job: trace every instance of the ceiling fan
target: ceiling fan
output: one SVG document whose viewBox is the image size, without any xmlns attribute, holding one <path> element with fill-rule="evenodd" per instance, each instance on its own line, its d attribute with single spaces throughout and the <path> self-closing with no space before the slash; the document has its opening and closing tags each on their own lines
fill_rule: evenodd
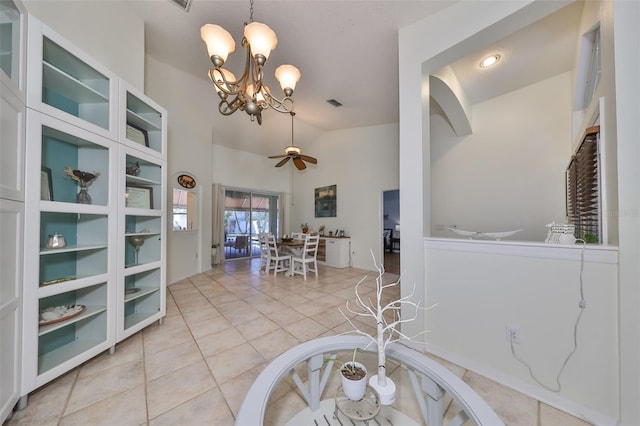
<svg viewBox="0 0 640 426">
<path fill-rule="evenodd" d="M 285 148 L 285 154 L 269 156 L 269 158 L 282 158 L 282 160 L 277 163 L 274 167 L 281 167 L 291 159 L 298 170 L 302 170 L 306 168 L 305 161 L 312 164 L 317 164 L 317 159 L 306 155 L 302 154 L 300 148 L 294 145 L 293 126 L 293 121 L 295 114 L 294 112 L 290 112 L 292 124 L 291 129 L 291 145 Z"/>
</svg>

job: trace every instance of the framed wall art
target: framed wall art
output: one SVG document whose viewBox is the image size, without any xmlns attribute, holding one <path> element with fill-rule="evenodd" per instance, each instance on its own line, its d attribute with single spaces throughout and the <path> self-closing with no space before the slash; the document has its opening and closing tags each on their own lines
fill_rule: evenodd
<svg viewBox="0 0 640 426">
<path fill-rule="evenodd" d="M 139 144 L 149 147 L 148 132 L 145 130 L 131 123 L 127 123 L 126 134 L 126 138 Z"/>
<path fill-rule="evenodd" d="M 126 186 L 126 207 L 132 208 L 151 209 L 153 208 L 153 187 L 137 186 Z"/>
<path fill-rule="evenodd" d="M 315 208 L 315 217 L 337 217 L 337 185 L 324 186 L 326 187 L 315 188 L 314 192 Z"/>
</svg>

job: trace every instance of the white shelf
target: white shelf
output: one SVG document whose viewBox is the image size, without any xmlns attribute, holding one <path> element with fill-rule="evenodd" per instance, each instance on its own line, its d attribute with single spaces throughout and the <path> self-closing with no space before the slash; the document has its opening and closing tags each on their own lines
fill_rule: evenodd
<svg viewBox="0 0 640 426">
<path fill-rule="evenodd" d="M 137 312 L 126 316 L 124 322 L 124 329 L 126 330 L 137 325 L 145 320 L 146 320 L 153 316 L 158 314 L 158 312 L 151 313 L 143 312 Z"/>
<path fill-rule="evenodd" d="M 79 339 L 68 343 L 56 349 L 38 357 L 38 369 L 40 375 L 70 360 L 83 353 L 88 351 L 106 341 L 106 339 Z"/>
<path fill-rule="evenodd" d="M 127 110 L 127 122 L 136 126 L 144 129 L 148 131 L 159 131 L 162 129 L 158 125 L 139 114 L 128 109 Z"/>
<path fill-rule="evenodd" d="M 108 247 L 105 243 L 100 245 L 68 245 L 64 247 L 59 249 L 54 248 L 48 249 L 50 248 L 45 248 L 41 249 L 40 254 L 43 255 L 59 254 L 60 253 L 77 252 L 95 250 L 104 249 Z"/>
<path fill-rule="evenodd" d="M 152 293 L 159 291 L 159 288 L 143 287 L 137 287 L 141 289 L 139 292 L 130 294 L 125 294 L 125 303 L 128 303 Z"/>
<path fill-rule="evenodd" d="M 142 185 L 161 185 L 161 182 L 160 182 L 153 180 L 140 177 L 127 174 L 126 177 L 126 182 L 128 183 L 132 183 Z"/>
<path fill-rule="evenodd" d="M 140 273 L 145 272 L 156 269 L 160 269 L 161 265 L 160 261 L 153 261 L 147 263 L 139 264 L 135 265 L 135 264 L 126 265 L 125 268 L 124 275 L 127 276 L 134 275 Z"/>
<path fill-rule="evenodd" d="M 89 275 L 85 275 L 77 274 L 74 279 L 69 280 L 43 286 L 39 286 L 38 295 L 40 299 L 88 287 L 102 283 L 107 282 L 109 278 L 108 274 Z"/>
<path fill-rule="evenodd" d="M 42 336 L 46 334 L 71 325 L 78 322 L 83 320 L 88 319 L 101 313 L 102 312 L 106 311 L 106 307 L 94 306 L 86 306 L 85 311 L 78 315 L 67 320 L 57 323 L 43 326 L 39 326 L 38 336 Z"/>
<path fill-rule="evenodd" d="M 85 214 L 98 215 L 107 215 L 110 211 L 109 206 L 96 205 L 92 205 L 54 201 L 48 201 L 40 200 L 40 211 L 44 212 L 59 213 Z"/>
<path fill-rule="evenodd" d="M 54 87 L 56 92 L 62 94 L 71 100 L 79 104 L 97 104 L 108 103 L 109 99 L 102 94 L 68 74 L 48 63 L 43 61 L 43 86 L 49 89 Z"/>
</svg>

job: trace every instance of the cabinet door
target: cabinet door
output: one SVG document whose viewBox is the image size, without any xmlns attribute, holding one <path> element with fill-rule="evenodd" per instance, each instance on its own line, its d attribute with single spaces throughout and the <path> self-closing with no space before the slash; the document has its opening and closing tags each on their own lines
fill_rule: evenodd
<svg viewBox="0 0 640 426">
<path fill-rule="evenodd" d="M 0 165 L 0 198 L 12 199 L 18 201 L 24 201 L 24 172 L 25 132 L 25 105 L 12 91 L 8 90 L 4 84 L 0 83 Z"/>
<path fill-rule="evenodd" d="M 121 143 L 150 155 L 166 159 L 166 129 L 167 123 L 165 110 L 153 101 L 121 79 L 120 84 L 119 130 Z"/>
<path fill-rule="evenodd" d="M 350 242 L 348 238 L 340 239 L 327 239 L 326 254 L 326 264 L 333 267 L 338 268 L 344 268 L 349 266 L 349 244 Z"/>
<path fill-rule="evenodd" d="M 118 239 L 117 340 L 121 340 L 140 330 L 155 321 L 163 318 L 166 312 L 165 304 L 166 300 L 165 242 L 166 218 L 165 198 L 166 176 L 166 163 L 150 153 L 121 146 L 119 168 L 119 208 Z"/>
<path fill-rule="evenodd" d="M 31 266 L 24 269 L 23 359 L 22 394 L 26 394 L 112 346 L 115 342 L 115 257 L 117 200 L 115 196 L 117 151 L 115 142 L 56 118 L 29 109 L 27 113 L 27 158 L 25 204 L 25 263 Z M 79 306 L 82 310 L 81 314 L 50 324 L 51 310 L 59 311 L 66 306 Z M 78 196 L 84 188 L 90 198 Z"/>
<path fill-rule="evenodd" d="M 117 107 L 118 79 L 114 74 L 35 18 L 30 15 L 28 29 L 28 43 L 27 76 L 29 87 L 27 95 L 27 106 L 113 140 L 117 139 Z"/>
<path fill-rule="evenodd" d="M 0 407 L 0 421 L 4 421 L 11 413 L 13 408 L 20 396 L 21 346 L 22 320 L 21 310 L 22 302 L 21 298 L 23 257 L 22 253 L 24 204 L 18 202 L 0 199 L 0 250 L 2 254 L 2 262 L 0 266 Z"/>
<path fill-rule="evenodd" d="M 0 2 L 0 82 L 4 83 L 9 91 L 10 90 L 24 102 L 25 82 L 24 76 L 26 56 L 26 12 L 22 4 L 16 0 L 5 0 Z"/>
</svg>

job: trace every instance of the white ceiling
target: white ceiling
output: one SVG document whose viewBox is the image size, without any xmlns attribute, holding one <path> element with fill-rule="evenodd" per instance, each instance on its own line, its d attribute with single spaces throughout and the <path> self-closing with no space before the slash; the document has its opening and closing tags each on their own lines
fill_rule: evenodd
<svg viewBox="0 0 640 426">
<path fill-rule="evenodd" d="M 300 68 L 302 76 L 294 95 L 296 106 L 295 141 L 306 154 L 313 155 L 313 146 L 306 143 L 313 140 L 323 131 L 398 122 L 398 61 L 397 30 L 454 4 L 452 0 L 434 1 L 286 0 L 255 0 L 253 20 L 268 24 L 278 35 L 278 45 L 269 58 L 265 70 L 268 85 L 279 92 L 273 73 L 279 64 L 290 63 Z M 481 51 L 455 62 L 452 67 L 473 104 L 571 69 L 575 58 L 577 32 L 582 2 L 571 6 Z M 145 21 L 146 51 L 151 57 L 208 81 L 206 74 L 211 65 L 204 45 L 199 34 L 200 27 L 206 23 L 219 24 L 228 30 L 236 39 L 236 49 L 225 65 L 238 76 L 245 58 L 240 43 L 244 23 L 249 21 L 249 1 L 193 0 L 188 13 L 166 0 L 128 0 L 137 15 Z M 240 110 L 230 117 L 222 117 L 215 109 L 219 99 L 213 89 L 201 96 L 210 97 L 214 111 L 207 115 L 212 118 L 213 133 L 223 136 L 228 146 L 265 155 L 280 153 L 290 141 L 291 123 L 289 116 L 268 110 L 263 113 L 263 126 L 250 122 L 248 116 Z M 482 70 L 477 66 L 484 53 L 499 51 L 504 59 L 493 69 Z M 336 109 L 325 101 L 334 98 L 344 105 Z"/>
</svg>

